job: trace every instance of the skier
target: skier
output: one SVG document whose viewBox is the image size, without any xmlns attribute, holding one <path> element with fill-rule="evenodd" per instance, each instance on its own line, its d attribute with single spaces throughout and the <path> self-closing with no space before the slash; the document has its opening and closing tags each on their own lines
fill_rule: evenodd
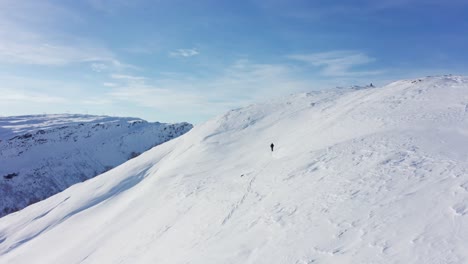
<svg viewBox="0 0 468 264">
<path fill-rule="evenodd" d="M 271 148 L 272 153 L 273 152 L 274 146 L 274 144 L 272 142 L 270 146 Z"/>
</svg>

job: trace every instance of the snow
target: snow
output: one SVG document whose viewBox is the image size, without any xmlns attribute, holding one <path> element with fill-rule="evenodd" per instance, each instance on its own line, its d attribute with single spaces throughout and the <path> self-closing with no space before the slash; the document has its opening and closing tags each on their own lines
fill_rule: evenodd
<svg viewBox="0 0 468 264">
<path fill-rule="evenodd" d="M 46 114 L 44 115 L 30 115 L 22 116 L 0 117 L 0 139 L 5 140 L 21 134 L 32 133 L 42 129 L 44 130 L 58 128 L 65 126 L 72 126 L 87 123 L 102 123 L 123 122 L 144 121 L 144 120 L 137 118 L 101 116 L 74 114 Z"/>
<path fill-rule="evenodd" d="M 54 196 L 0 219 L 0 263 L 298 263 L 468 263 L 468 101 L 468 78 L 459 76 L 443 76 L 401 81 L 383 87 L 363 89 L 340 89 L 295 95 L 231 111 L 196 127 L 185 135 L 161 145 L 97 177 L 75 185 Z M 269 145 L 273 142 L 276 150 L 271 153 Z"/>
<path fill-rule="evenodd" d="M 42 200 L 65 189 L 74 184 L 93 177 L 122 163 L 155 146 L 180 135 L 188 131 L 192 126 L 186 123 L 174 124 L 149 123 L 141 119 L 101 116 L 79 115 L 53 115 L 0 117 L 0 216 L 25 207 L 29 204 Z"/>
</svg>

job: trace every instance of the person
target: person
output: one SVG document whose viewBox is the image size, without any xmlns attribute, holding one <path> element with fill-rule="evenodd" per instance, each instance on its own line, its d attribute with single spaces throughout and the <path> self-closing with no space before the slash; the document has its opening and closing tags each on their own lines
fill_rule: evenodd
<svg viewBox="0 0 468 264">
<path fill-rule="evenodd" d="M 274 146 L 274 144 L 272 142 L 270 146 L 271 148 L 272 153 L 273 152 Z"/>
</svg>

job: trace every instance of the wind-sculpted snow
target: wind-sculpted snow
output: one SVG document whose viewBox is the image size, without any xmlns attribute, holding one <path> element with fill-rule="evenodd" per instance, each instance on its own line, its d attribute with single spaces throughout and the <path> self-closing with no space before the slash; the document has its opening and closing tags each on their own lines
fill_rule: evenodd
<svg viewBox="0 0 468 264">
<path fill-rule="evenodd" d="M 77 184 L 50 198 L 0 219 L 0 263 L 228 263 L 468 263 L 468 110 L 468 79 L 464 77 L 447 76 L 401 81 L 379 88 L 359 89 L 341 89 L 296 95 L 235 110 L 196 127 L 183 136 L 154 148 L 114 169 L 85 182 Z M 271 153 L 269 145 L 273 142 L 276 150 Z"/>
<path fill-rule="evenodd" d="M 172 124 L 150 123 L 140 119 L 82 115 L 45 115 L 37 116 L 0 117 L 0 216 L 13 212 L 35 202 L 42 200 L 65 189 L 73 184 L 86 180 L 125 162 L 154 146 L 181 135 L 190 129 L 191 125 L 185 123 L 179 124 Z"/>
</svg>

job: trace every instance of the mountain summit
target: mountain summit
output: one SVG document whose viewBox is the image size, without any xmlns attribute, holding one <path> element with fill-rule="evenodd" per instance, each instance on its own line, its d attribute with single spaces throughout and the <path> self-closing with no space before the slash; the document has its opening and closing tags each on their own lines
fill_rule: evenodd
<svg viewBox="0 0 468 264">
<path fill-rule="evenodd" d="M 445 76 L 399 81 L 380 88 L 356 89 L 339 89 L 300 94 L 234 110 L 196 127 L 183 136 L 152 149 L 118 167 L 85 182 L 77 184 L 50 198 L 0 219 L 0 263 L 197 263 L 201 264 L 238 263 L 468 263 L 468 110 L 468 77 Z M 274 142 L 274 152 L 269 148 Z"/>
</svg>

